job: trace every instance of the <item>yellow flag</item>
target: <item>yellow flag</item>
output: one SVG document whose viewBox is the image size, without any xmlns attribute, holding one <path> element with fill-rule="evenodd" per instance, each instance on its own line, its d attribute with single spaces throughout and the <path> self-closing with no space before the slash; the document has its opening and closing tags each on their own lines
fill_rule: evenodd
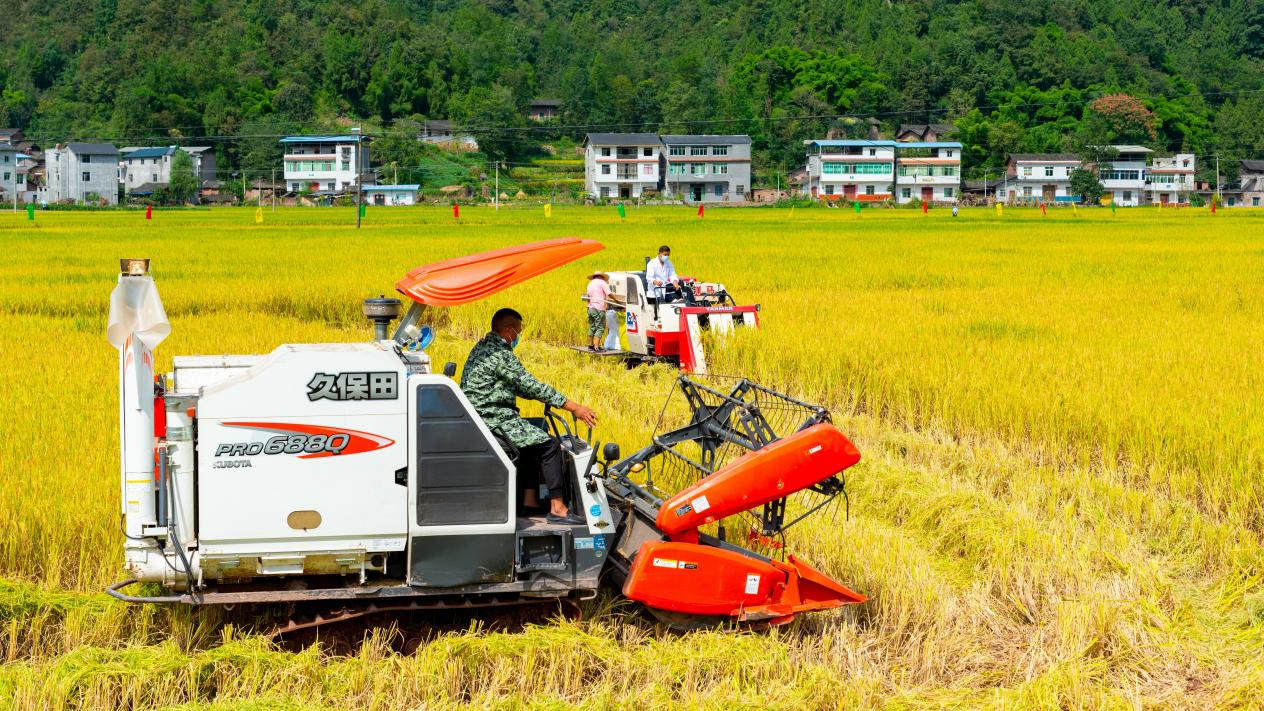
<svg viewBox="0 0 1264 711">
<path fill-rule="evenodd" d="M 551 204 L 545 204 L 543 208 L 544 212 L 544 216 L 547 218 L 551 218 L 552 208 Z"/>
<path fill-rule="evenodd" d="M 792 219 L 794 215 L 795 206 L 792 205 L 790 211 L 789 215 Z"/>
<path fill-rule="evenodd" d="M 1003 204 L 999 202 L 996 202 L 995 205 L 996 212 L 998 217 L 1003 216 Z"/>
<path fill-rule="evenodd" d="M 1078 216 L 1078 211 L 1075 203 L 1073 202 L 1072 201 L 1073 214 L 1074 216 Z"/>
<path fill-rule="evenodd" d="M 257 224 L 263 222 L 263 211 L 261 207 L 257 207 L 255 215 L 255 221 Z"/>
</svg>

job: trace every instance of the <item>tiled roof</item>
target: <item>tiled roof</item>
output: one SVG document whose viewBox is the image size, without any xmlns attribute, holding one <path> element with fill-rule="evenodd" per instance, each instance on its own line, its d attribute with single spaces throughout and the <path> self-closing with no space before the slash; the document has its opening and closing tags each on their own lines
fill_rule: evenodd
<svg viewBox="0 0 1264 711">
<path fill-rule="evenodd" d="M 661 142 L 658 134 L 650 133 L 587 133 L 586 142 L 592 145 L 657 145 Z"/>
</svg>

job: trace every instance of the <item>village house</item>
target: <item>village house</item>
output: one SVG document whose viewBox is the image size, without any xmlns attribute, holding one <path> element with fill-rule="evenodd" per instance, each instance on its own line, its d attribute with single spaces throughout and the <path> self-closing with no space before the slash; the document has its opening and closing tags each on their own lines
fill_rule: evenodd
<svg viewBox="0 0 1264 711">
<path fill-rule="evenodd" d="M 1002 202 L 1035 204 L 1040 203 L 1075 202 L 1079 200 L 1079 196 L 1074 195 L 1070 186 L 1070 173 L 1082 166 L 1079 158 L 1073 154 L 1011 154 L 1008 159 L 1006 174 L 1000 185 L 996 187 L 996 199 Z"/>
<path fill-rule="evenodd" d="M 336 135 L 332 136 L 291 136 L 279 140 L 284 147 L 283 166 L 283 178 L 290 192 L 308 191 L 316 194 L 333 195 L 355 190 L 359 173 L 361 182 L 368 182 L 369 156 L 368 140 L 359 135 Z"/>
<path fill-rule="evenodd" d="M 21 194 L 24 189 L 24 176 L 19 173 L 19 156 L 22 155 L 15 146 L 0 143 L 0 206 L 20 200 Z"/>
<path fill-rule="evenodd" d="M 663 146 L 660 173 L 663 179 L 663 192 L 690 202 L 746 202 L 751 179 L 751 138 L 746 135 L 663 135 L 661 139 Z"/>
<path fill-rule="evenodd" d="M 1114 145 L 1118 155 L 1113 161 L 1105 161 L 1098 168 L 1098 177 L 1104 188 L 1103 203 L 1119 206 L 1135 206 L 1143 204 L 1147 182 L 1147 161 L 1153 151 L 1143 146 L 1131 145 Z"/>
<path fill-rule="evenodd" d="M 81 204 L 101 202 L 112 205 L 118 204 L 118 175 L 119 153 L 116 147 L 107 143 L 69 143 L 64 145 L 60 144 L 45 153 L 46 184 L 42 199 L 50 203 L 69 202 Z"/>
<path fill-rule="evenodd" d="M 588 133 L 584 140 L 585 169 L 585 191 L 594 198 L 640 199 L 645 192 L 658 190 L 660 175 L 660 157 L 662 144 L 658 135 L 651 133 Z"/>
<path fill-rule="evenodd" d="M 1189 204 L 1190 198 L 1194 191 L 1195 158 L 1193 154 L 1184 153 L 1171 156 L 1153 158 L 1147 173 L 1147 201 L 1152 204 Z"/>
<path fill-rule="evenodd" d="M 901 124 L 896 133 L 896 140 L 902 142 L 936 142 L 945 140 L 957 132 L 957 126 L 950 124 Z"/>
<path fill-rule="evenodd" d="M 432 144 L 453 152 L 477 152 L 479 148 L 478 142 L 473 136 L 465 134 L 458 134 L 453 122 L 446 120 L 423 120 L 417 138 L 423 142 Z"/>
<path fill-rule="evenodd" d="M 537 122 L 545 122 L 558 118 L 561 114 L 562 100 L 554 98 L 535 98 L 529 104 L 527 110 L 527 117 L 531 120 Z"/>
<path fill-rule="evenodd" d="M 384 185 L 364 186 L 363 191 L 363 201 L 367 204 L 381 206 L 415 205 L 420 188 L 419 184 L 409 184 L 405 185 Z"/>
<path fill-rule="evenodd" d="M 170 183 L 172 160 L 177 149 L 176 145 L 165 147 L 127 147 L 120 150 L 120 180 L 126 194 L 149 195 Z"/>
<path fill-rule="evenodd" d="M 1241 193 L 1241 206 L 1259 207 L 1264 206 L 1264 160 L 1239 160 L 1239 189 Z"/>
<path fill-rule="evenodd" d="M 926 203 L 942 202 L 953 203 L 958 202 L 961 182 L 961 160 L 962 144 L 958 142 L 940 141 L 901 141 L 896 144 L 896 177 L 895 182 L 897 203 L 904 204 L 916 199 Z"/>
<path fill-rule="evenodd" d="M 808 196 L 830 200 L 837 199 L 848 201 L 883 201 L 891 198 L 895 179 L 895 141 L 873 140 L 826 140 L 807 141 L 806 181 L 803 189 Z"/>
</svg>

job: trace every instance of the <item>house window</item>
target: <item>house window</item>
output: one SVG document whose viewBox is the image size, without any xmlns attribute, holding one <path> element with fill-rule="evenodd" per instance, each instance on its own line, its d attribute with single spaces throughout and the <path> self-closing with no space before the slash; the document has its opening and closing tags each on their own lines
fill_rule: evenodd
<svg viewBox="0 0 1264 711">
<path fill-rule="evenodd" d="M 1032 197 L 1032 186 L 1024 186 L 1023 189 L 1023 197 Z"/>
<path fill-rule="evenodd" d="M 91 182 L 91 176 L 90 172 L 84 171 L 82 174 L 82 182 Z"/>
<path fill-rule="evenodd" d="M 685 174 L 685 164 L 679 163 L 673 163 L 669 165 L 669 174 L 674 175 L 681 175 Z"/>
<path fill-rule="evenodd" d="M 872 157 L 876 156 L 876 149 L 870 147 L 868 155 Z"/>
<path fill-rule="evenodd" d="M 951 158 L 953 157 L 953 152 L 952 150 L 948 150 L 947 152 L 946 150 L 946 157 Z"/>
<path fill-rule="evenodd" d="M 713 193 L 715 197 L 723 197 L 724 193 L 724 184 L 715 184 L 713 189 Z"/>
<path fill-rule="evenodd" d="M 327 185 L 326 189 L 330 191 L 336 190 L 335 189 L 335 182 L 332 182 L 332 181 L 327 183 Z"/>
<path fill-rule="evenodd" d="M 708 150 L 707 146 L 690 146 L 690 156 L 704 156 L 708 155 Z"/>
<path fill-rule="evenodd" d="M 1122 199 L 1125 201 L 1131 201 L 1132 197 L 1132 195 L 1131 191 L 1125 191 L 1124 190 Z"/>
<path fill-rule="evenodd" d="M 745 194 L 745 186 L 740 184 L 736 186 L 735 192 L 740 196 Z"/>
<path fill-rule="evenodd" d="M 610 187 L 600 187 L 600 198 L 608 198 L 610 194 Z"/>
<path fill-rule="evenodd" d="M 834 185 L 825 185 L 825 195 L 834 195 L 834 191 L 835 187 Z"/>
<path fill-rule="evenodd" d="M 691 175 L 700 176 L 704 175 L 706 171 L 706 164 L 702 163 L 690 163 L 690 171 Z"/>
<path fill-rule="evenodd" d="M 678 145 L 672 145 L 669 150 L 669 154 L 672 156 L 685 156 L 685 147 Z"/>
<path fill-rule="evenodd" d="M 11 176 L 10 172 L 4 172 L 3 175 L 3 180 L 7 182 L 8 181 L 10 180 Z"/>
<path fill-rule="evenodd" d="M 645 164 L 642 171 L 644 175 L 651 176 L 654 174 L 654 168 L 653 164 Z"/>
<path fill-rule="evenodd" d="M 727 156 L 729 152 L 729 146 L 714 146 L 712 149 L 712 156 Z"/>
<path fill-rule="evenodd" d="M 158 175 L 157 173 L 153 173 L 152 175 L 151 173 L 151 182 L 158 182 Z"/>
<path fill-rule="evenodd" d="M 87 164 L 91 162 L 91 156 L 89 155 L 83 155 L 80 162 L 84 164 Z"/>
<path fill-rule="evenodd" d="M 17 184 L 21 185 L 25 184 L 25 175 L 19 173 L 16 177 Z"/>
<path fill-rule="evenodd" d="M 1054 168 L 1051 166 L 1045 166 L 1045 177 L 1054 177 Z"/>
<path fill-rule="evenodd" d="M 911 197 L 911 188 L 901 188 L 901 197 L 906 199 Z"/>
<path fill-rule="evenodd" d="M 728 174 L 728 163 L 716 163 L 712 165 L 712 174 Z"/>
<path fill-rule="evenodd" d="M 954 197 L 955 189 L 951 187 L 945 187 L 943 190 L 943 197 L 948 198 Z"/>
<path fill-rule="evenodd" d="M 8 163 L 10 162 L 10 155 L 6 153 L 3 157 L 3 162 L 7 164 Z"/>
<path fill-rule="evenodd" d="M 295 182 L 291 182 L 289 185 L 289 190 L 292 192 L 299 192 L 301 188 L 300 189 L 299 183 Z"/>
<path fill-rule="evenodd" d="M 608 147 L 602 147 L 601 150 L 601 155 L 604 157 L 609 157 L 610 155 L 610 148 Z"/>
<path fill-rule="evenodd" d="M 611 172 L 611 166 L 607 164 L 603 164 L 601 167 L 601 175 L 609 175 Z"/>
<path fill-rule="evenodd" d="M 653 157 L 653 147 L 643 147 L 643 157 Z"/>
<path fill-rule="evenodd" d="M 1006 190 L 1002 189 L 997 190 L 997 197 L 1002 199 L 1006 197 Z"/>
<path fill-rule="evenodd" d="M 1252 200 L 1252 206 L 1255 207 L 1259 207 L 1260 205 L 1260 198 L 1258 197 L 1253 197 Z M 21 182 L 20 178 L 22 177 L 20 175 L 19 177 L 19 182 Z"/>
<path fill-rule="evenodd" d="M 1022 169 L 1022 173 L 1024 177 L 1031 177 L 1032 173 L 1032 168 L 1029 166 L 1024 166 Z"/>
<path fill-rule="evenodd" d="M 875 194 L 875 186 L 871 185 L 867 185 L 865 189 L 865 194 L 871 196 Z"/>
</svg>

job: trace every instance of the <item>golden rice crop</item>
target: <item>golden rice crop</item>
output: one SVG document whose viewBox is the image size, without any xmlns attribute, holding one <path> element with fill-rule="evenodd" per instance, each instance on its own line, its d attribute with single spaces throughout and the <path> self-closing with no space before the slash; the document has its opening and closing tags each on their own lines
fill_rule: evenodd
<svg viewBox="0 0 1264 711">
<path fill-rule="evenodd" d="M 685 208 L 632 208 L 621 221 L 613 209 L 464 209 L 458 223 L 446 208 L 371 209 L 359 233 L 349 209 L 266 210 L 260 225 L 251 209 L 157 212 L 150 223 L 134 212 L 0 214 L 0 354 L 0 700 L 24 708 L 399 708 L 496 707 L 903 708 L 1260 707 L 1264 698 L 1263 480 L 1264 212 L 1244 210 L 1019 211 L 947 211 L 709 210 L 701 220 Z M 515 632 L 476 629 L 438 634 L 407 655 L 393 650 L 384 629 L 347 657 L 317 647 L 290 653 L 264 643 L 239 615 L 118 605 L 98 591 L 121 575 L 118 521 L 116 355 L 103 336 L 107 302 L 119 256 L 149 256 L 174 330 L 157 352 L 161 367 L 175 354 L 267 352 L 280 343 L 358 340 L 369 336 L 358 307 L 416 265 L 467 253 L 566 234 L 600 239 L 608 249 L 483 303 L 431 313 L 440 334 L 431 358 L 460 361 L 496 306 L 514 305 L 529 319 L 522 354 L 529 368 L 600 412 L 599 438 L 631 448 L 644 443 L 675 374 L 663 365 L 626 370 L 559 347 L 582 339 L 581 291 L 586 270 L 635 267 L 661 243 L 670 243 L 680 272 L 725 282 L 741 302 L 761 303 L 761 331 L 736 334 L 710 351 L 712 366 L 827 404 L 866 456 L 851 473 L 851 518 L 812 519 L 794 551 L 873 599 L 865 605 L 805 618 L 773 634 L 663 633 L 608 598 L 590 605 L 584 622 L 549 622 Z"/>
</svg>

